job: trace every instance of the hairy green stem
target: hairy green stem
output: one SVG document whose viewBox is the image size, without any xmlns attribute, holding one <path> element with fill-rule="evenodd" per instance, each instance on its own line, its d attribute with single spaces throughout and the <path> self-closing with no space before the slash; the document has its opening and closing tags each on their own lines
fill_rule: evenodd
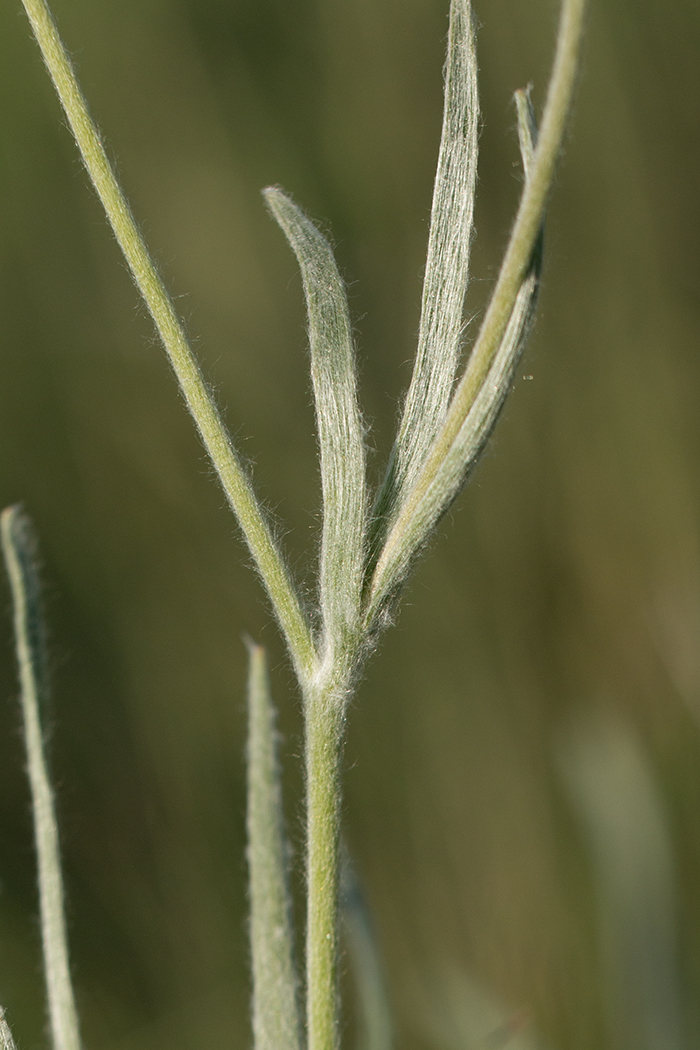
<svg viewBox="0 0 700 1050">
<path fill-rule="evenodd" d="M 465 372 L 452 399 L 448 413 L 419 474 L 391 530 L 374 572 L 368 600 L 367 623 L 371 620 L 402 550 L 434 482 L 460 433 L 461 428 L 480 392 L 501 344 L 531 262 L 533 251 L 540 230 L 570 108 L 579 61 L 586 0 L 563 0 L 555 58 L 539 135 L 515 222 L 497 282 Z"/>
<path fill-rule="evenodd" d="M 52 790 L 45 760 L 39 707 L 47 702 L 47 688 L 38 578 L 35 565 L 35 546 L 29 521 L 17 506 L 6 508 L 0 517 L 3 553 L 12 591 L 16 648 L 21 690 L 21 702 L 36 844 L 43 953 L 50 1022 L 54 1050 L 81 1050 L 77 1012 L 70 975 L 58 831 Z"/>
<path fill-rule="evenodd" d="M 340 765 L 343 725 L 342 706 L 325 690 L 307 701 L 306 720 L 306 785 L 307 857 L 306 1012 L 307 1034 L 307 1050 L 336 1050 L 338 1043 L 337 1020 L 337 983 L 340 789 Z"/>
<path fill-rule="evenodd" d="M 312 674 L 316 663 L 316 653 L 310 630 L 287 571 L 235 449 L 223 423 L 166 289 L 151 258 L 109 161 L 75 74 L 45 0 L 22 0 L 45 63 L 65 112 L 89 176 L 101 201 L 115 236 L 158 331 L 193 419 L 218 475 L 228 501 L 236 516 L 269 595 L 289 646 L 294 664 L 301 680 Z"/>
</svg>

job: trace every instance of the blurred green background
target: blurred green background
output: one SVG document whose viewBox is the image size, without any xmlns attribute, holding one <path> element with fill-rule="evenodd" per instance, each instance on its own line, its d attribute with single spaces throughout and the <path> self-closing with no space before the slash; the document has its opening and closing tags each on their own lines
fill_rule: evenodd
<svg viewBox="0 0 700 1050">
<path fill-rule="evenodd" d="M 407 590 L 399 621 L 371 662 L 348 719 L 344 813 L 346 833 L 371 907 L 388 975 L 400 1048 L 507 1046 L 510 1029 L 466 1032 L 480 1010 L 522 1019 L 528 1038 L 562 1050 L 691 1047 L 700 1035 L 700 428 L 699 288 L 700 8 L 695 0 L 593 0 L 574 117 L 551 206 L 540 317 L 495 439 Z M 249 1046 L 244 820 L 245 631 L 269 647 L 281 726 L 290 834 L 297 862 L 302 850 L 299 698 L 262 593 L 80 163 L 17 0 L 3 0 L 0 10 L 0 501 L 23 501 L 41 536 L 54 687 L 49 722 L 65 859 L 72 956 L 86 1047 L 97 1050 Z M 318 537 L 319 495 L 300 282 L 291 253 L 261 203 L 260 187 L 279 182 L 331 233 L 350 291 L 375 479 L 382 470 L 413 355 L 439 124 L 448 0 L 55 0 L 55 14 L 127 190 L 266 504 L 278 519 L 292 566 L 310 589 Z M 483 121 L 473 283 L 467 302 L 473 333 L 494 279 L 521 185 L 511 94 L 532 80 L 538 109 L 549 72 L 558 8 L 554 0 L 476 0 Z M 0 995 L 22 1050 L 46 1045 L 32 835 L 20 734 L 7 586 L 3 584 L 0 680 Z M 343 1039 L 355 1042 L 349 962 Z"/>
</svg>

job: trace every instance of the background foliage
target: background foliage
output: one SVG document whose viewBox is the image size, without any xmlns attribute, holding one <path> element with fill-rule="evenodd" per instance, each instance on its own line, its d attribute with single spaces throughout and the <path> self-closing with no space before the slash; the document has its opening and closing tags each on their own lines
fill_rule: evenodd
<svg viewBox="0 0 700 1050">
<path fill-rule="evenodd" d="M 346 758 L 346 827 L 384 952 L 402 1046 L 436 1045 L 429 1021 L 458 972 L 467 973 L 561 1049 L 623 1045 L 632 1038 L 628 1026 L 612 1023 L 600 873 L 562 775 L 572 725 L 614 711 L 651 780 L 672 852 L 677 987 L 689 1046 L 700 1028 L 700 388 L 698 275 L 700 107 L 696 76 L 700 13 L 694 1 L 613 0 L 593 6 L 574 122 L 551 207 L 540 319 L 495 441 L 414 579 L 398 625 L 371 664 L 350 718 Z M 244 839 L 244 630 L 269 647 L 283 736 L 289 823 L 297 854 L 301 850 L 299 701 L 265 603 L 134 290 L 84 176 L 18 4 L 0 6 L 0 493 L 3 506 L 22 499 L 41 533 L 54 666 L 52 760 L 59 791 L 74 966 L 86 1046 L 121 1050 L 246 1045 L 249 1036 Z M 414 347 L 438 131 L 447 4 L 437 0 L 60 0 L 54 10 L 124 183 L 266 501 L 280 519 L 297 572 L 308 575 L 316 546 L 319 497 L 300 282 L 293 257 L 260 201 L 259 188 L 279 182 L 331 232 L 350 290 L 377 475 L 385 457 Z M 511 92 L 533 79 L 540 104 L 552 53 L 557 7 L 553 0 L 476 0 L 484 123 L 470 315 L 479 315 L 490 288 L 521 185 Z M 43 1016 L 32 842 L 8 614 L 0 656 L 0 994 L 23 1050 L 43 1045 Z"/>
</svg>

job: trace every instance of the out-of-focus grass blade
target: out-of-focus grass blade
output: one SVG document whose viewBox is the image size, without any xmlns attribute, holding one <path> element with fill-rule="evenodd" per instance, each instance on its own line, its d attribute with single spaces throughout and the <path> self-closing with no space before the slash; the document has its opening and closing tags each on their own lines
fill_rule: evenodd
<svg viewBox="0 0 700 1050">
<path fill-rule="evenodd" d="M 393 517 L 406 485 L 410 484 L 432 443 L 447 410 L 458 364 L 462 337 L 464 300 L 468 283 L 478 154 L 478 125 L 479 117 L 477 71 L 472 14 L 469 0 L 452 0 L 445 71 L 443 125 L 434 188 L 417 352 L 412 376 L 386 478 L 376 503 L 376 527 L 380 527 L 384 516 Z"/>
<path fill-rule="evenodd" d="M 341 911 L 357 994 L 361 1028 L 359 1050 L 391 1050 L 394 1040 L 391 1011 L 379 952 L 370 916 L 350 858 L 345 849 L 342 854 L 341 875 Z"/>
<path fill-rule="evenodd" d="M 20 679 L 24 734 L 31 794 L 37 855 L 43 953 L 50 1022 L 54 1050 L 80 1050 L 79 1025 L 70 975 L 58 831 L 53 797 L 44 752 L 39 708 L 45 705 L 48 689 L 44 640 L 45 633 L 40 605 L 40 588 L 36 564 L 36 545 L 29 520 L 16 505 L 3 510 L 0 520 L 3 553 L 12 591 L 16 648 Z"/>
<path fill-rule="evenodd" d="M 677 961 L 674 876 L 670 836 L 658 791 L 642 747 L 627 726 L 608 717 L 589 717 L 572 723 L 560 740 L 558 755 L 562 776 L 585 827 L 593 861 L 598 903 L 598 920 L 611 1044 L 624 1050 L 680 1050 L 683 1044 Z"/>
<path fill-rule="evenodd" d="M 533 1029 L 525 1012 L 509 1010 L 493 993 L 462 970 L 452 967 L 437 967 L 431 985 L 427 988 L 420 1023 L 429 1044 L 439 1050 L 543 1050 L 544 1045 Z"/>
<path fill-rule="evenodd" d="M 346 293 L 330 245 L 304 213 L 278 188 L 267 188 L 264 193 L 268 206 L 287 237 L 300 265 L 307 304 L 312 375 L 319 441 L 323 495 L 323 526 L 320 573 L 320 601 L 327 642 L 341 645 L 347 631 L 356 632 L 358 622 L 364 554 L 363 549 L 366 512 L 364 438 L 356 391 L 355 358 Z"/>
<path fill-rule="evenodd" d="M 248 781 L 247 822 L 251 912 L 250 925 L 253 978 L 253 1025 L 255 1050 L 301 1050 L 301 1029 L 297 1000 L 297 984 L 294 965 L 290 902 L 286 873 L 286 855 L 279 771 L 276 754 L 275 714 L 270 695 L 265 655 L 263 647 L 249 644 L 248 722 Z"/>
</svg>

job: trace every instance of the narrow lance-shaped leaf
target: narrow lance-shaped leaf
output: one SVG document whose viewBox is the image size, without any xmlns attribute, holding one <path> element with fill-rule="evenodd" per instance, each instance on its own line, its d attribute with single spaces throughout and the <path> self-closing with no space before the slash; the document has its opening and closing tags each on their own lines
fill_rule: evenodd
<svg viewBox="0 0 700 1050">
<path fill-rule="evenodd" d="M 346 293 L 330 245 L 320 232 L 295 204 L 277 187 L 263 191 L 270 210 L 286 235 L 300 266 L 307 305 L 312 376 L 319 441 L 323 497 L 323 527 L 320 568 L 320 600 L 327 654 L 337 652 L 348 632 L 354 637 L 358 624 L 364 554 L 363 550 L 366 509 L 363 430 L 357 400 L 354 351 Z"/>
<path fill-rule="evenodd" d="M 316 668 L 316 654 L 310 631 L 297 594 L 242 463 L 223 422 L 165 286 L 151 257 L 107 156 L 97 128 L 92 119 L 69 58 L 45 0 L 21 0 L 88 173 L 140 293 L 153 319 L 190 412 L 262 578 L 287 641 L 296 672 L 301 681 L 311 678 Z"/>
<path fill-rule="evenodd" d="M 383 586 L 378 572 L 375 582 L 371 615 L 406 573 L 410 562 L 440 516 L 457 494 L 487 443 L 512 384 L 513 374 L 523 350 L 534 318 L 541 266 L 543 233 L 542 229 L 533 250 L 530 266 L 516 299 L 512 314 L 500 345 L 487 376 L 472 405 L 455 440 L 441 464 L 435 479 L 403 535 L 404 544 L 393 548 L 394 562 L 382 557 L 381 565 L 384 569 Z M 520 148 L 526 180 L 530 173 L 536 138 L 536 125 L 528 91 L 517 91 L 515 97 Z"/>
<path fill-rule="evenodd" d="M 500 346 L 485 380 L 461 428 L 458 436 L 436 479 L 436 486 L 444 502 L 442 510 L 457 493 L 469 472 L 473 468 L 490 437 L 504 402 L 512 386 L 513 375 L 527 340 L 535 313 L 542 259 L 544 223 L 535 244 L 527 273 L 516 298 L 514 307 Z M 537 133 L 535 117 L 529 98 L 529 90 L 515 92 L 519 141 L 526 182 L 531 172 Z"/>
<path fill-rule="evenodd" d="M 376 616 L 383 602 L 389 599 L 403 580 L 413 558 L 425 542 L 438 520 L 458 493 L 487 443 L 512 385 L 513 373 L 525 344 L 534 314 L 538 285 L 539 257 L 520 290 L 507 330 L 487 377 L 472 406 L 453 444 L 442 461 L 434 480 L 413 514 L 404 525 L 400 543 L 394 543 L 391 535 L 379 562 L 373 583 L 368 616 L 368 623 Z"/>
<path fill-rule="evenodd" d="M 6 1020 L 4 1010 L 0 1006 L 0 1050 L 16 1050 L 14 1040 L 9 1026 Z"/>
<path fill-rule="evenodd" d="M 516 299 L 511 317 L 486 379 L 465 420 L 457 438 L 436 479 L 436 486 L 444 502 L 443 509 L 457 493 L 469 472 L 473 468 L 490 437 L 508 393 L 512 387 L 513 375 L 527 340 L 535 313 L 542 262 L 544 223 L 534 246 L 529 268 Z M 515 92 L 519 140 L 526 182 L 530 175 L 536 142 L 537 131 L 534 113 L 529 98 L 529 90 Z"/>
<path fill-rule="evenodd" d="M 478 101 L 477 68 L 470 0 L 452 0 L 445 74 L 443 124 L 434 189 L 416 360 L 387 474 L 375 506 L 375 530 L 381 535 L 384 517 L 395 518 L 397 509 L 430 447 L 447 411 L 458 364 L 463 326 L 463 307 L 468 282 L 478 153 Z"/>
<path fill-rule="evenodd" d="M 297 1001 L 297 984 L 294 966 L 290 900 L 286 874 L 286 854 L 279 770 L 276 757 L 275 714 L 270 695 L 264 648 L 251 644 L 249 648 L 248 719 L 248 777 L 247 822 L 251 912 L 250 929 L 253 976 L 253 1025 L 255 1050 L 301 1050 L 301 1029 Z"/>
<path fill-rule="evenodd" d="M 404 579 L 410 563 L 457 492 L 488 438 L 509 388 L 513 369 L 529 329 L 536 290 L 544 211 L 571 102 L 581 40 L 585 0 L 563 0 L 555 60 L 537 146 L 532 150 L 532 125 L 527 103 L 521 98 L 518 104 L 519 134 L 523 149 L 526 179 L 519 209 L 496 285 L 466 369 L 452 399 L 446 418 L 402 506 L 381 552 L 368 591 L 364 622 L 368 628 L 377 621 Z"/>
<path fill-rule="evenodd" d="M 24 735 L 31 795 L 37 856 L 43 954 L 51 1032 L 54 1050 L 80 1050 L 79 1025 L 70 975 L 58 832 L 53 797 L 43 747 L 40 710 L 47 698 L 47 685 L 43 622 L 41 617 L 39 580 L 35 564 L 35 543 L 29 521 L 17 505 L 4 510 L 0 518 L 3 552 L 12 592 L 16 648 L 20 680 Z"/>
</svg>

